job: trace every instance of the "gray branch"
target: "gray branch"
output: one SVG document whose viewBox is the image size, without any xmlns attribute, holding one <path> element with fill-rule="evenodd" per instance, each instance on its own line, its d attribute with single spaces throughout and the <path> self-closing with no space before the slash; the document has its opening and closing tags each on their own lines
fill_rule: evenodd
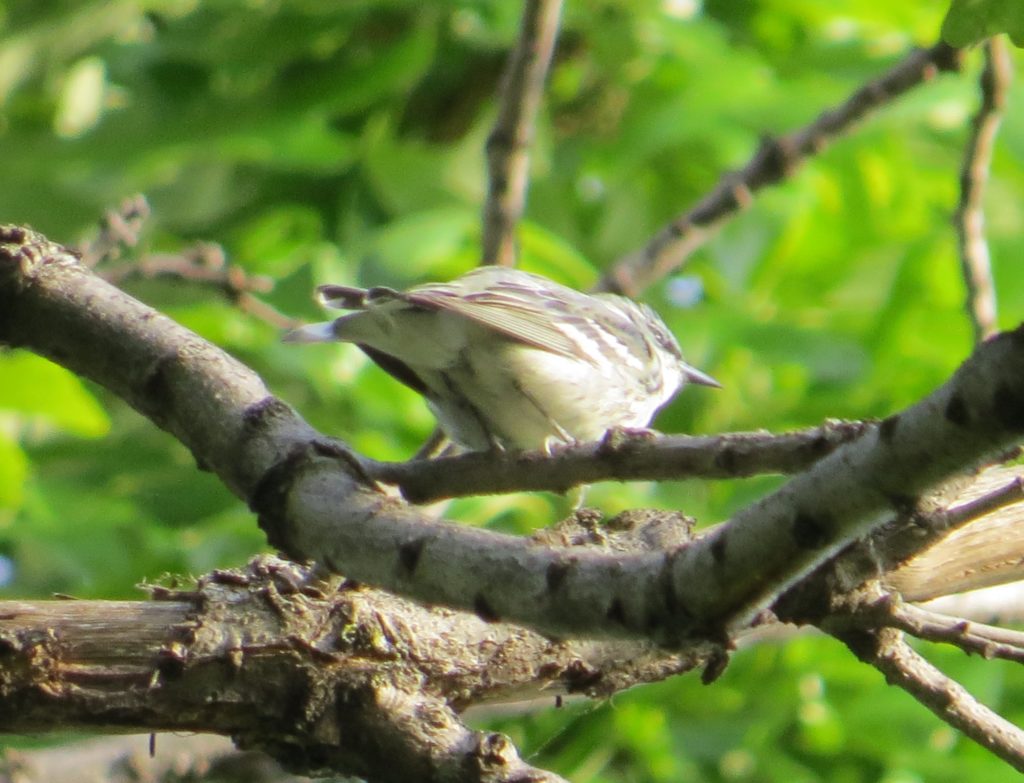
<svg viewBox="0 0 1024 783">
<path fill-rule="evenodd" d="M 424 503 L 444 498 L 516 491 L 546 491 L 564 492 L 576 486 L 603 481 L 660 481 L 693 478 L 736 478 L 768 473 L 792 474 L 805 469 L 842 444 L 861 436 L 872 427 L 870 423 L 831 421 L 821 426 L 784 434 L 763 432 L 733 433 L 714 436 L 651 436 L 612 432 L 602 441 L 559 448 L 551 455 L 539 452 L 473 452 L 451 457 L 394 462 L 360 461 L 367 475 L 380 482 L 397 486 L 409 502 Z"/>
<path fill-rule="evenodd" d="M 691 209 L 678 216 L 662 229 L 641 249 L 620 260 L 606 272 L 597 286 L 598 290 L 609 291 L 635 296 L 647 286 L 678 268 L 703 244 L 721 223 L 749 205 L 757 191 L 787 179 L 802 162 L 822 151 L 829 142 L 849 131 L 860 121 L 913 88 L 930 81 L 938 72 L 959 70 L 961 53 L 943 42 L 926 49 L 916 49 L 882 76 L 863 85 L 839 106 L 823 112 L 809 125 L 777 138 L 766 138 L 747 164 L 738 171 L 725 175 L 713 190 Z"/>
<path fill-rule="evenodd" d="M 461 701 L 490 699 L 527 686 L 553 685 L 552 698 L 571 684 L 582 685 L 582 671 L 599 681 L 604 661 L 594 648 L 589 657 L 518 628 L 488 625 L 469 615 L 428 609 L 381 592 L 320 581 L 295 564 L 263 556 L 241 571 L 217 572 L 187 591 L 154 588 L 154 601 L 0 601 L 0 653 L 4 662 L 0 704 L 0 731 L 18 733 L 73 730 L 200 731 L 230 735 L 242 749 L 265 751 L 292 770 L 306 774 L 348 774 L 379 781 L 439 780 L 476 781 L 562 780 L 521 761 L 507 737 L 467 729 L 453 707 Z"/>
<path fill-rule="evenodd" d="M 288 407 L 271 396 L 253 372 L 178 325 L 93 276 L 62 249 L 22 229 L 6 229 L 0 237 L 0 339 L 35 350 L 108 387 L 189 446 L 200 464 L 215 472 L 257 511 L 270 540 L 294 557 L 318 560 L 341 574 L 428 602 L 471 610 L 484 619 L 516 621 L 557 637 L 588 636 L 647 638 L 672 646 L 692 638 L 721 638 L 726 629 L 741 627 L 787 588 L 856 539 L 917 503 L 928 489 L 1018 442 L 1024 429 L 1024 332 L 1007 334 L 983 344 L 949 382 L 926 399 L 840 447 L 773 494 L 747 508 L 705 538 L 655 553 L 619 554 L 539 545 L 510 536 L 434 521 L 404 503 L 371 488 L 358 457 L 319 436 Z"/>
<path fill-rule="evenodd" d="M 482 263 L 514 266 L 517 254 L 515 230 L 524 209 L 529 171 L 529 154 L 547 72 L 554 50 L 562 4 L 561 0 L 526 0 L 518 41 L 509 58 L 501 87 L 498 116 L 487 141 L 487 154 L 489 186 L 483 217 Z"/>
<path fill-rule="evenodd" d="M 972 122 L 971 134 L 965 146 L 964 158 L 960 174 L 960 199 L 954 218 L 958 239 L 958 249 L 967 290 L 965 306 L 973 326 L 976 340 L 985 339 L 996 332 L 996 295 L 992 276 L 989 249 L 984 230 L 984 196 L 995 142 L 1012 76 L 1013 68 L 1006 42 L 1001 35 L 988 40 L 985 45 L 985 66 L 980 80 L 981 104 Z"/>
<path fill-rule="evenodd" d="M 888 683 L 902 688 L 941 719 L 1001 758 L 1019 771 L 1024 771 L 1024 732 L 979 702 L 961 685 L 948 677 L 911 648 L 903 638 L 900 632 L 893 629 L 885 629 L 878 631 L 848 631 L 835 633 L 860 660 L 878 669 L 885 677 Z"/>
</svg>

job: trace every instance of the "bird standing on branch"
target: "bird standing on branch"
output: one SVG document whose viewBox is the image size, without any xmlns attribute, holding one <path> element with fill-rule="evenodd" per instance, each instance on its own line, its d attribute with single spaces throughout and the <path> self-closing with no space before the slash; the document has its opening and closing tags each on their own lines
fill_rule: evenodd
<svg viewBox="0 0 1024 783">
<path fill-rule="evenodd" d="M 323 305 L 352 312 L 331 321 L 302 327 L 285 335 L 286 342 L 352 342 L 395 378 L 424 396 L 448 438 L 466 449 L 549 449 L 556 444 L 600 439 L 610 428 L 642 428 L 687 382 L 719 387 L 714 379 L 684 362 L 678 343 L 659 316 L 647 306 L 614 294 L 587 295 L 530 272 L 486 265 L 447 283 L 432 283 L 401 291 L 385 287 L 359 288 L 325 284 L 316 290 Z"/>
</svg>

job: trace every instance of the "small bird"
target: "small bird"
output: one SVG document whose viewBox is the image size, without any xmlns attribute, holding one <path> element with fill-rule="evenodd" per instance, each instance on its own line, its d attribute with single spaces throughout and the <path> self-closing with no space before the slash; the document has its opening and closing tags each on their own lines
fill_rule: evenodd
<svg viewBox="0 0 1024 783">
<path fill-rule="evenodd" d="M 600 439 L 610 428 L 643 428 L 686 382 L 718 387 L 719 382 L 684 362 L 678 343 L 658 315 L 647 306 L 613 294 L 587 295 L 538 275 L 504 267 L 482 266 L 448 283 L 431 283 L 400 291 L 385 287 L 359 288 L 325 284 L 317 289 L 318 299 L 326 307 L 354 311 L 332 321 L 300 327 L 284 335 L 285 342 L 347 342 L 355 344 L 391 376 L 423 395 L 447 437 L 469 451 L 539 449 L 550 451 L 553 445 Z"/>
</svg>

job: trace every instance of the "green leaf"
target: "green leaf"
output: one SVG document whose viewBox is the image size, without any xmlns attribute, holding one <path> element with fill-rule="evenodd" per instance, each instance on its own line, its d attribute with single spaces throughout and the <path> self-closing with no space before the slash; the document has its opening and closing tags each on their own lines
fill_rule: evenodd
<svg viewBox="0 0 1024 783">
<path fill-rule="evenodd" d="M 954 0 L 942 24 L 941 35 L 946 42 L 954 46 L 967 46 L 997 34 L 1007 33 L 1015 45 L 1024 47 L 1024 4 L 1016 0 Z"/>
<path fill-rule="evenodd" d="M 472 267 L 478 254 L 479 230 L 479 211 L 466 207 L 448 207 L 421 211 L 391 222 L 378 233 L 371 250 L 371 260 L 385 268 L 395 285 L 405 285 L 422 282 L 429 279 L 448 279 Z M 366 283 L 377 284 L 385 281 L 367 279 Z"/>
<path fill-rule="evenodd" d="M 596 269 L 575 247 L 562 237 L 534 221 L 524 221 L 519 226 L 518 237 L 521 253 L 520 264 L 525 270 L 545 275 L 563 284 L 583 290 L 593 284 L 596 278 Z"/>
<path fill-rule="evenodd" d="M 110 421 L 105 411 L 77 377 L 68 371 L 42 358 L 26 352 L 16 352 L 0 358 L 0 409 L 44 417 L 58 427 L 79 436 L 98 437 L 106 435 L 110 428 Z"/>
<path fill-rule="evenodd" d="M 5 512 L 9 510 L 16 510 L 22 503 L 24 492 L 24 486 L 29 467 L 28 458 L 18 443 L 0 432 L 0 525 L 3 521 Z"/>
</svg>

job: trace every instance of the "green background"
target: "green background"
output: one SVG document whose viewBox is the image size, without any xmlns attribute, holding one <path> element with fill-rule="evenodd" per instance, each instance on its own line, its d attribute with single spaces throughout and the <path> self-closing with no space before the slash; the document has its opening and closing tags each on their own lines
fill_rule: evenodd
<svg viewBox="0 0 1024 783">
<path fill-rule="evenodd" d="M 71 2 L 25 0 L 0 4 L 0 222 L 28 223 L 60 242 L 88 239 L 103 211 L 139 191 L 154 207 L 139 252 L 175 252 L 201 239 L 222 243 L 232 263 L 277 281 L 265 300 L 291 317 L 318 319 L 309 292 L 319 282 L 402 285 L 455 276 L 478 263 L 481 207 L 486 187 L 483 146 L 495 117 L 497 82 L 518 27 L 519 5 L 511 2 L 318 2 L 314 0 Z M 815 425 L 827 418 L 882 417 L 918 399 L 944 380 L 972 349 L 953 227 L 962 148 L 976 103 L 980 52 L 974 51 L 963 75 L 944 75 L 883 109 L 733 219 L 682 269 L 682 287 L 699 285 L 703 295 L 687 307 L 675 302 L 665 281 L 645 294 L 676 332 L 689 361 L 720 379 L 723 390 L 687 389 L 658 418 L 663 431 L 699 433 Z M 523 266 L 582 288 L 751 157 L 761 137 L 801 127 L 920 45 L 934 43 L 943 21 L 942 3 L 796 0 L 621 2 L 569 3 L 533 152 L 528 208 L 520 233 Z M 830 640 L 807 637 L 745 649 L 713 687 L 686 676 L 608 700 L 479 721 L 510 733 L 531 761 L 578 781 L 919 781 L 1011 780 L 1010 768 L 956 734 Z M 175 442 L 109 394 L 25 352 L 0 353 L 0 597 L 137 597 L 139 581 L 238 564 L 267 547 L 250 513 Z M 199 285 L 159 280 L 129 282 L 126 288 L 248 363 L 316 426 L 376 458 L 407 458 L 433 428 L 423 403 L 348 347 L 282 345 L 277 331 Z M 1024 278 L 1017 271 L 1024 190 L 1024 100 L 1013 87 L 985 204 L 1003 327 L 1015 326 L 1024 310 Z M 639 505 L 680 509 L 706 523 L 718 522 L 780 482 L 768 479 L 594 487 L 586 500 L 609 513 Z M 456 520 L 519 532 L 550 523 L 567 509 L 559 496 L 520 495 L 453 501 L 445 513 Z M 1013 667 L 928 648 L 929 656 L 1011 720 L 1023 721 L 1024 677 Z"/>
</svg>

